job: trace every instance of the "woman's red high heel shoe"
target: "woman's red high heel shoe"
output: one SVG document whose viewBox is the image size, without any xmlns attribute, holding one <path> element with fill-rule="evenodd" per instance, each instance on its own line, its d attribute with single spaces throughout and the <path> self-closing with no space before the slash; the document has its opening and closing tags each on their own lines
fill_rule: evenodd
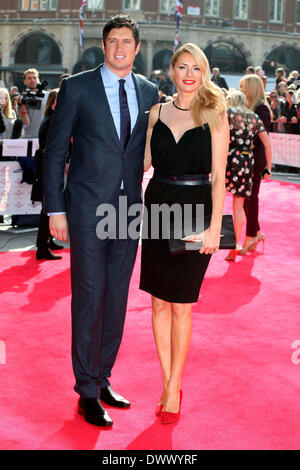
<svg viewBox="0 0 300 470">
<path fill-rule="evenodd" d="M 155 414 L 156 416 L 160 416 L 164 405 L 159 403 L 158 403 L 156 407 Z"/>
<path fill-rule="evenodd" d="M 165 411 L 161 411 L 160 417 L 161 415 L 161 420 L 162 424 L 170 424 L 178 422 L 180 417 L 180 413 L 182 400 L 182 390 L 180 390 L 180 396 L 179 409 L 177 413 L 169 412 Z"/>
<path fill-rule="evenodd" d="M 233 250 L 230 250 L 226 257 L 224 259 L 227 261 L 231 261 L 235 262 L 236 258 L 238 254 L 238 251 L 235 249 L 231 249 Z"/>
</svg>

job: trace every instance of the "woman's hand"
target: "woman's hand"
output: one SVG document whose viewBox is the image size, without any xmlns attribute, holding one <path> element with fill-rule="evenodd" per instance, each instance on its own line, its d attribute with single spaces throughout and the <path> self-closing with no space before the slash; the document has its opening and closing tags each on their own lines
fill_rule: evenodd
<svg viewBox="0 0 300 470">
<path fill-rule="evenodd" d="M 269 173 L 265 173 L 263 176 L 263 179 L 267 180 L 271 178 L 272 174 L 271 173 L 271 169 L 269 169 L 270 173 L 269 175 Z"/>
<path fill-rule="evenodd" d="M 208 229 L 203 232 L 199 234 L 188 236 L 183 239 L 185 241 L 194 242 L 198 242 L 202 241 L 203 242 L 203 246 L 202 247 L 199 251 L 200 254 L 212 254 L 218 251 L 220 243 L 220 236 L 221 236 L 219 231 L 208 228 Z"/>
</svg>

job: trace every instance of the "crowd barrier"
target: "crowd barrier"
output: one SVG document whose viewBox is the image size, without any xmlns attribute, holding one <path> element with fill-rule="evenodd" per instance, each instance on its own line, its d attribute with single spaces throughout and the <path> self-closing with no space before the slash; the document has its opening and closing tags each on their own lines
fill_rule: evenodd
<svg viewBox="0 0 300 470">
<path fill-rule="evenodd" d="M 33 157 L 38 146 L 38 139 L 19 139 L 15 140 L 11 139 L 3 139 L 0 143 L 0 214 L 18 215 L 27 214 L 40 214 L 41 208 L 41 203 L 32 203 L 30 199 L 32 185 L 25 182 L 21 183 L 23 174 L 21 166 L 17 157 Z M 300 168 L 300 135 L 295 134 L 269 133 L 272 146 L 272 164 L 282 165 Z"/>
<path fill-rule="evenodd" d="M 32 185 L 25 182 L 21 183 L 23 175 L 23 171 L 17 157 L 26 157 L 30 158 L 34 156 L 35 152 L 38 147 L 38 139 L 3 139 L 0 143 L 0 215 L 8 214 L 9 215 L 23 215 L 40 214 L 41 210 L 41 203 L 37 202 L 33 203 L 30 198 L 31 194 Z"/>
<path fill-rule="evenodd" d="M 3 159 L 19 157 L 27 157 L 25 156 L 31 157 L 35 155 L 35 151 L 39 146 L 39 141 L 36 137 L 36 139 L 2 139 L 0 142 L 0 156 Z"/>
<path fill-rule="evenodd" d="M 272 150 L 272 163 L 276 165 L 276 164 L 300 168 L 300 134 L 270 133 L 269 136 L 271 140 Z"/>
</svg>

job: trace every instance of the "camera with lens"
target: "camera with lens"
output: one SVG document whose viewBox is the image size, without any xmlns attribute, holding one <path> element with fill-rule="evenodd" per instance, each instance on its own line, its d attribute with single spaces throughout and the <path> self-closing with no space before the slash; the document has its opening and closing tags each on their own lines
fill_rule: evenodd
<svg viewBox="0 0 300 470">
<path fill-rule="evenodd" d="M 42 91 L 47 87 L 48 83 L 47 81 L 43 81 L 42 83 L 37 84 L 37 91 L 33 92 L 29 89 L 25 89 L 27 90 L 22 94 L 22 96 L 20 104 L 24 104 L 29 107 L 37 109 L 41 109 L 42 101 L 40 98 L 42 98 L 46 95 Z"/>
</svg>

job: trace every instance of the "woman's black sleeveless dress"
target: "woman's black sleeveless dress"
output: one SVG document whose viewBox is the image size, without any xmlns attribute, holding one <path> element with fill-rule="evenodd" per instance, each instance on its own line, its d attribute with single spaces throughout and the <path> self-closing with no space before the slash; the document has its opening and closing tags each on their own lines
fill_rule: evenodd
<svg viewBox="0 0 300 470">
<path fill-rule="evenodd" d="M 188 303 L 197 302 L 201 285 L 210 260 L 211 255 L 201 254 L 197 251 L 192 251 L 176 256 L 170 255 L 167 239 L 142 238 L 141 272 L 140 279 L 140 289 L 145 291 L 156 297 L 169 302 L 180 303 Z M 211 170 L 211 136 L 208 124 L 191 129 L 185 132 L 177 143 L 170 129 L 160 118 L 154 126 L 151 141 L 152 164 L 155 170 L 164 175 L 173 176 L 200 174 L 209 174 Z M 150 227 L 150 218 L 151 204 L 166 204 L 170 206 L 175 203 L 183 204 L 192 204 L 193 208 L 198 204 L 204 204 L 204 215 L 210 215 L 212 210 L 211 191 L 210 183 L 199 186 L 179 186 L 161 182 L 153 178 L 149 182 L 145 194 L 145 204 L 148 216 L 148 223 Z"/>
</svg>

